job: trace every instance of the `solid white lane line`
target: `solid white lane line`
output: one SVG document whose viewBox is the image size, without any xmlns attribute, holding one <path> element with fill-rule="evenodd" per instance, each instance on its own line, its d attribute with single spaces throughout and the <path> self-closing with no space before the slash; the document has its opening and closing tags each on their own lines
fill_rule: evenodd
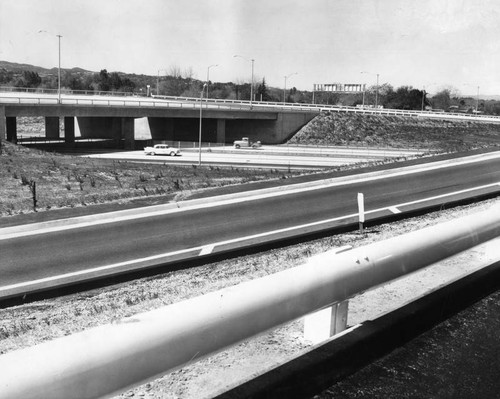
<svg viewBox="0 0 500 399">
<path fill-rule="evenodd" d="M 126 261 L 104 266 L 97 267 L 59 275 L 44 278 L 0 287 L 0 292 L 32 285 L 50 282 L 83 275 L 111 269 L 116 269 L 121 267 L 143 262 L 151 261 L 161 259 L 161 258 L 173 256 L 181 254 L 195 251 L 202 248 L 201 247 L 197 248 L 196 247 L 163 254 L 156 255 L 148 257 Z"/>
</svg>

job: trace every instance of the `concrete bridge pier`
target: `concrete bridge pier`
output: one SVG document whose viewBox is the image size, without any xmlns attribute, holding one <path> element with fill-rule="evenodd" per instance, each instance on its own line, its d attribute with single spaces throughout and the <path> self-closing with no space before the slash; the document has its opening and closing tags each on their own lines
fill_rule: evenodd
<svg viewBox="0 0 500 399">
<path fill-rule="evenodd" d="M 17 144 L 17 118 L 15 117 L 7 117 L 6 120 L 6 131 L 7 141 L 8 141 L 14 144 Z"/>
<path fill-rule="evenodd" d="M 46 117 L 45 118 L 45 135 L 47 139 L 59 139 L 60 137 L 60 122 L 59 117 L 56 117 L 48 116 Z"/>
<path fill-rule="evenodd" d="M 6 140 L 15 144 L 17 144 L 17 117 L 6 117 L 5 106 L 0 106 L 0 139 Z M 1 141 L 0 143 L 0 149 L 1 147 Z"/>
<path fill-rule="evenodd" d="M 5 106 L 0 106 L 0 154 L 1 152 L 1 148 L 2 144 L 1 141 L 5 139 L 6 137 L 7 126 L 6 125 Z"/>
<path fill-rule="evenodd" d="M 134 118 L 128 117 L 121 117 L 121 135 L 124 139 L 124 148 L 127 150 L 135 150 L 135 129 Z"/>
<path fill-rule="evenodd" d="M 224 119 L 217 119 L 217 143 L 225 143 L 226 137 L 226 120 Z"/>
<path fill-rule="evenodd" d="M 69 146 L 74 146 L 75 142 L 75 118 L 73 117 L 64 117 L 64 133 L 65 143 Z"/>
</svg>

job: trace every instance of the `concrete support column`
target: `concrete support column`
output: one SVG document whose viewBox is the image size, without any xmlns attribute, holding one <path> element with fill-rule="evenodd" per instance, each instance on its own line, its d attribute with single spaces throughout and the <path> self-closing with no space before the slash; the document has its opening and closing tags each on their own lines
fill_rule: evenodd
<svg viewBox="0 0 500 399">
<path fill-rule="evenodd" d="M 75 141 L 75 118 L 73 117 L 64 117 L 64 131 L 65 143 L 68 145 L 74 145 Z"/>
<path fill-rule="evenodd" d="M 217 143 L 225 143 L 226 135 L 226 120 L 224 119 L 217 119 Z"/>
<path fill-rule="evenodd" d="M 45 124 L 46 138 L 49 138 L 56 139 L 60 138 L 60 134 L 59 117 L 45 117 Z"/>
<path fill-rule="evenodd" d="M 6 131 L 7 141 L 17 144 L 17 118 L 15 117 L 7 117 L 6 120 Z"/>
<path fill-rule="evenodd" d="M 134 150 L 135 148 L 135 135 L 134 122 L 134 118 L 127 117 L 123 117 L 122 119 L 121 117 L 121 129 L 123 137 L 125 142 L 124 145 L 125 149 L 130 150 Z"/>
<path fill-rule="evenodd" d="M 122 127 L 121 118 L 113 117 L 111 120 L 111 133 L 114 140 L 116 144 L 116 146 L 119 146 L 121 142 L 122 136 Z"/>
<path fill-rule="evenodd" d="M 5 106 L 0 106 L 0 152 L 1 154 L 1 150 L 2 142 L 1 141 L 6 139 L 6 134 L 7 130 L 5 112 Z"/>
</svg>

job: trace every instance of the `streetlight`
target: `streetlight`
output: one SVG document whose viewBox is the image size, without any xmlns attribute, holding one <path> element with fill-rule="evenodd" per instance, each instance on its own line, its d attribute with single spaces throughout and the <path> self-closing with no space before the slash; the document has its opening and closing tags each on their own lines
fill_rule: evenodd
<svg viewBox="0 0 500 399">
<path fill-rule="evenodd" d="M 59 105 L 61 102 L 61 37 L 63 36 L 59 35 L 55 35 L 58 37 L 58 52 L 59 56 L 58 73 L 58 99 Z"/>
<path fill-rule="evenodd" d="M 421 111 L 425 110 L 424 109 L 425 94 L 426 94 L 425 90 L 425 86 L 423 86 L 422 96 L 422 100 Z"/>
<path fill-rule="evenodd" d="M 203 101 L 202 103 L 203 95 L 204 91 L 207 84 L 205 83 L 202 88 L 200 95 L 200 106 L 199 125 L 199 159 L 198 166 L 201 166 L 201 147 L 202 129 L 202 113 L 203 105 L 202 107 Z"/>
<path fill-rule="evenodd" d="M 161 70 L 158 70 L 157 81 L 156 90 L 157 88 L 156 92 L 157 90 L 157 97 L 159 94 L 159 84 L 160 76 L 160 72 L 163 71 L 165 72 L 167 70 L 163 69 L 159 69 Z"/>
<path fill-rule="evenodd" d="M 361 74 L 369 74 L 376 75 L 377 77 L 376 90 L 375 107 L 376 108 L 378 108 L 378 102 L 379 84 L 379 73 L 374 73 L 363 71 L 362 70 Z"/>
<path fill-rule="evenodd" d="M 62 35 L 57 34 L 56 37 L 58 37 L 58 102 L 60 105 L 61 101 L 61 41 Z M 38 33 L 45 33 L 52 34 L 51 32 L 44 30 L 39 30 Z"/>
<path fill-rule="evenodd" d="M 283 103 L 285 103 L 286 95 L 286 86 L 287 78 L 299 73 L 295 72 L 294 73 L 284 76 L 284 94 Z"/>
<path fill-rule="evenodd" d="M 252 66 L 251 85 L 250 103 L 250 107 L 252 107 L 253 95 L 254 77 L 254 59 L 249 59 L 240 55 L 235 55 L 232 57 L 237 57 L 242 58 L 248 61 L 251 61 Z"/>
<path fill-rule="evenodd" d="M 207 77 L 206 84 L 207 90 L 206 88 L 207 93 L 206 98 L 207 98 L 207 102 L 208 103 L 209 92 L 209 82 L 210 82 L 209 78 L 210 68 L 214 67 L 218 67 L 219 65 L 217 64 L 212 65 L 208 66 L 207 71 Z"/>
<path fill-rule="evenodd" d="M 478 107 L 479 103 L 479 88 L 481 87 L 477 86 L 477 90 L 476 105 L 476 113 L 477 115 L 479 111 Z"/>
</svg>

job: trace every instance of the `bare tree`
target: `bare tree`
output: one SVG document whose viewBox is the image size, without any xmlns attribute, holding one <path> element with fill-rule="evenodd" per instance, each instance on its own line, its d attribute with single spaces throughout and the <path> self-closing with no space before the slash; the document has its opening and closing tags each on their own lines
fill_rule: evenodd
<svg viewBox="0 0 500 399">
<path fill-rule="evenodd" d="M 166 69 L 168 77 L 169 76 L 171 76 L 175 78 L 182 78 L 182 74 L 181 69 L 178 64 L 173 64 L 167 69 Z"/>
<path fill-rule="evenodd" d="M 192 67 L 189 67 L 184 70 L 183 78 L 191 80 L 195 77 L 194 72 Z"/>
</svg>

